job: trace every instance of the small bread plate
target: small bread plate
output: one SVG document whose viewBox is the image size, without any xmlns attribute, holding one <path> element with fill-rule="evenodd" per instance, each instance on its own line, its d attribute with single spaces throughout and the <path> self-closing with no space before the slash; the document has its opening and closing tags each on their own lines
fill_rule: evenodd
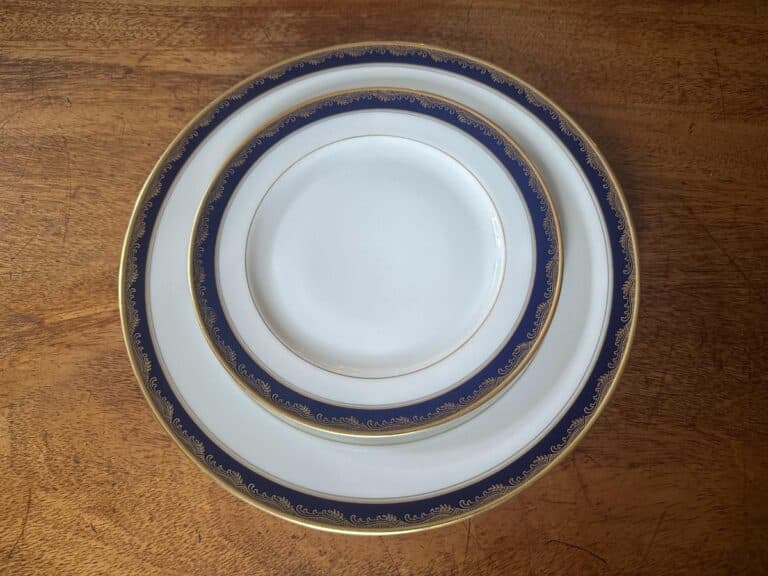
<svg viewBox="0 0 768 576">
<path fill-rule="evenodd" d="M 190 278 L 198 315 L 214 349 L 235 378 L 269 409 L 309 429 L 345 439 L 401 441 L 457 425 L 508 385 L 531 358 L 546 331 L 557 301 L 562 260 L 559 230 L 553 206 L 536 171 L 509 136 L 469 109 L 425 92 L 376 88 L 339 92 L 305 104 L 257 130 L 223 167 L 203 200 L 197 216 L 190 250 Z"/>
<path fill-rule="evenodd" d="M 168 433 L 198 466 L 238 498 L 289 521 L 324 530 L 358 534 L 404 533 L 457 522 L 503 502 L 550 470 L 581 439 L 604 407 L 625 367 L 638 313 L 637 244 L 625 199 L 596 145 L 566 113 L 530 85 L 491 64 L 449 50 L 408 43 L 363 43 L 328 48 L 286 60 L 241 82 L 210 104 L 177 136 L 151 172 L 139 196 L 124 242 L 119 283 L 121 318 L 129 356 L 142 391 Z M 499 370 L 498 357 L 547 294 L 535 284 L 545 261 L 556 262 L 559 298 L 554 287 L 548 328 L 531 337 L 533 351 L 512 378 L 502 379 L 492 400 L 481 398 L 458 418 L 429 421 L 429 428 L 412 431 L 411 424 L 384 432 L 409 432 L 408 441 L 324 422 L 318 427 L 317 414 L 347 417 L 367 410 L 361 424 L 380 414 L 454 393 L 480 373 Z M 533 200 L 537 190 L 552 202 L 561 229 L 553 255 Z M 500 147 L 450 120 L 454 113 L 477 122 L 513 151 L 511 162 L 496 153 Z M 309 409 L 298 416 L 276 407 L 299 398 Z M 269 384 L 270 399 L 252 384 L 252 375 Z"/>
</svg>

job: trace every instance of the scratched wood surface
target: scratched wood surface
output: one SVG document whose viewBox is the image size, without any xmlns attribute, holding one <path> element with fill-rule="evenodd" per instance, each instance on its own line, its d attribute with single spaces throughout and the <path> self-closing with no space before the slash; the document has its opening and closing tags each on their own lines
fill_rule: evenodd
<svg viewBox="0 0 768 576">
<path fill-rule="evenodd" d="M 201 3 L 188 1 L 132 2 L 0 0 L 0 493 L 0 572 L 10 574 L 357 574 L 409 576 L 449 574 L 752 574 L 768 572 L 768 466 L 766 352 L 768 233 L 768 4 L 757 3 L 601 3 L 433 2 L 321 2 Z M 445 45 L 494 61 L 533 83 L 571 112 L 600 145 L 625 188 L 637 225 L 642 268 L 642 315 L 629 368 L 610 406 L 578 449 L 543 480 L 502 507 L 464 523 L 426 533 L 384 538 L 357 538 L 314 532 L 273 518 L 235 499 L 198 471 L 171 442 L 148 409 L 133 378 L 120 333 L 115 287 L 120 245 L 137 192 L 157 157 L 195 112 L 236 81 L 279 59 L 330 44 L 369 39 L 400 39 Z"/>
</svg>

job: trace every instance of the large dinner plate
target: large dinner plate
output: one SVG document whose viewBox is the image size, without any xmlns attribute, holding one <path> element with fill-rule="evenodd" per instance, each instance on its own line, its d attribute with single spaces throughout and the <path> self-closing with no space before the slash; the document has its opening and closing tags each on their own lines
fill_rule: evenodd
<svg viewBox="0 0 768 576">
<path fill-rule="evenodd" d="M 531 164 L 509 136 L 476 113 L 444 98 L 411 90 L 374 88 L 339 92 L 301 105 L 261 128 L 226 162 L 200 205 L 190 251 L 190 276 L 198 313 L 213 348 L 230 371 L 263 405 L 300 426 L 346 440 L 401 441 L 456 425 L 509 385 L 532 357 L 552 317 L 559 292 L 561 249 L 556 215 L 543 183 Z"/>
<path fill-rule="evenodd" d="M 185 453 L 235 495 L 287 520 L 323 529 L 357 533 L 389 533 L 425 529 L 461 519 L 502 502 L 552 467 L 584 434 L 604 405 L 624 368 L 637 317 L 637 256 L 629 214 L 619 187 L 596 146 L 568 116 L 542 94 L 507 72 L 465 55 L 421 45 L 396 43 L 350 45 L 330 48 L 285 61 L 242 82 L 215 101 L 184 129 L 157 163 L 140 194 L 125 240 L 119 290 L 124 333 L 134 370 L 152 408 Z M 563 236 L 564 262 L 561 295 L 550 327 L 528 369 L 485 410 L 456 428 L 408 443 L 365 446 L 333 441 L 304 432 L 269 414 L 238 385 L 219 361 L 197 323 L 187 275 L 187 258 L 196 209 L 217 172 L 243 139 L 286 108 L 343 89 L 359 89 L 386 86 L 429 91 L 478 111 L 503 128 L 521 147 L 538 168 L 558 210 Z"/>
</svg>

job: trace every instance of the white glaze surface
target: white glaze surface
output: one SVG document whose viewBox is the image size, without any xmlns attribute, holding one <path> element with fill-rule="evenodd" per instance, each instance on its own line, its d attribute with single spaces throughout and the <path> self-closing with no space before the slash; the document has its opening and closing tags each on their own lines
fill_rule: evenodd
<svg viewBox="0 0 768 576">
<path fill-rule="evenodd" d="M 465 342 L 484 320 L 495 300 L 501 280 L 504 259 L 503 236 L 496 211 L 478 180 L 456 160 L 432 147 L 406 138 L 371 135 L 338 141 L 318 149 L 298 161 L 276 180 L 255 215 L 248 243 L 247 271 L 254 301 L 269 327 L 290 349 L 313 364 L 348 376 L 383 378 L 408 373 L 435 363 Z"/>
</svg>

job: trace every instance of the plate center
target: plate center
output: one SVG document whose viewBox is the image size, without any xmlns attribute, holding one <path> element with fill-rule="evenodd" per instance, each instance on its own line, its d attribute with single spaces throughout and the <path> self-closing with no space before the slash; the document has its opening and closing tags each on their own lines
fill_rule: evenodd
<svg viewBox="0 0 768 576">
<path fill-rule="evenodd" d="M 406 138 L 373 135 L 350 138 L 321 147 L 296 162 L 275 181 L 255 213 L 248 236 L 246 271 L 253 300 L 268 327 L 290 350 L 309 362 L 335 373 L 364 378 L 383 378 L 405 374 L 427 367 L 454 352 L 477 330 L 493 307 L 502 279 L 504 263 L 504 238 L 498 214 L 486 191 L 474 175 L 452 157 L 431 146 Z"/>
</svg>

